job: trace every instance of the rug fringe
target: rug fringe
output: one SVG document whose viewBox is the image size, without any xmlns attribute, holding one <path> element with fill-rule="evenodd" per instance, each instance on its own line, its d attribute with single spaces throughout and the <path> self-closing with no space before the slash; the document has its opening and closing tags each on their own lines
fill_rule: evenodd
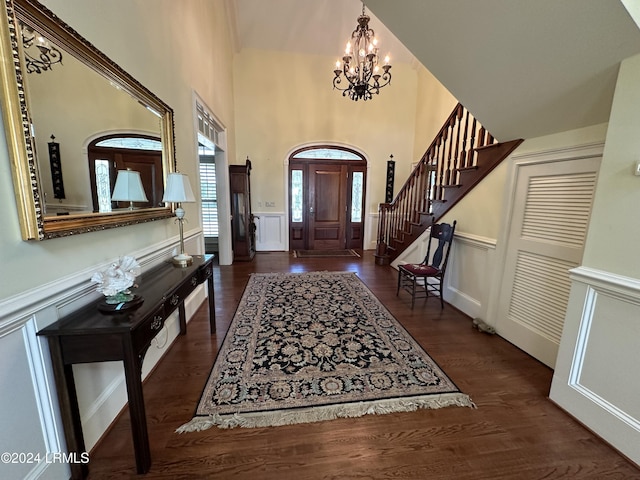
<svg viewBox="0 0 640 480">
<path fill-rule="evenodd" d="M 462 393 L 449 393 L 424 397 L 380 400 L 350 404 L 344 404 L 289 410 L 284 410 L 243 414 L 224 415 L 214 414 L 204 417 L 197 417 L 176 429 L 176 433 L 202 431 L 215 426 L 219 428 L 254 428 L 316 422 L 341 418 L 354 418 L 370 414 L 384 414 L 415 411 L 419 409 L 436 409 L 453 406 L 477 408 L 469 396 Z"/>
</svg>

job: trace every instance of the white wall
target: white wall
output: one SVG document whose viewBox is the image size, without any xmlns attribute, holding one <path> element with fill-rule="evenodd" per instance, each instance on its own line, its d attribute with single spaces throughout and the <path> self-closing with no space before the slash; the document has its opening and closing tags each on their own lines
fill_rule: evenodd
<svg viewBox="0 0 640 480">
<path fill-rule="evenodd" d="M 640 138 L 637 133 L 640 128 L 640 93 L 637 87 L 640 77 L 640 55 L 625 60 L 620 68 L 597 186 L 591 220 L 586 242 L 582 266 L 574 270 L 572 276 L 572 290 L 550 395 L 553 400 L 635 462 L 640 464 L 640 411 L 637 400 L 640 396 L 640 383 L 638 379 L 638 352 L 640 348 L 640 261 L 638 257 L 638 246 L 640 242 L 640 225 L 636 208 L 640 203 L 640 177 L 633 175 L 633 167 L 639 158 Z"/>
</svg>

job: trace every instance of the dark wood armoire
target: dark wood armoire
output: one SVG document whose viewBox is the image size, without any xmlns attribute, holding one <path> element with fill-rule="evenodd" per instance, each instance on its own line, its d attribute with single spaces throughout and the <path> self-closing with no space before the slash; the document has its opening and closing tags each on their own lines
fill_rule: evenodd
<svg viewBox="0 0 640 480">
<path fill-rule="evenodd" d="M 233 261 L 251 261 L 255 254 L 255 245 L 256 241 L 255 236 L 256 227 L 254 221 L 254 217 L 251 211 L 250 176 L 251 166 L 251 162 L 248 157 L 244 165 L 230 165 L 229 168 L 231 201 L 231 221 Z"/>
</svg>

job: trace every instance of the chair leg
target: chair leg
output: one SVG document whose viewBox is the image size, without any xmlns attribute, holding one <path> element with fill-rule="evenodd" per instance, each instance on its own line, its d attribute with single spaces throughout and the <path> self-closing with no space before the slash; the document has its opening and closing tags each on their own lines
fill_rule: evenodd
<svg viewBox="0 0 640 480">
<path fill-rule="evenodd" d="M 401 285 L 402 275 L 403 275 L 401 270 L 399 268 L 398 273 L 398 279 L 396 295 L 397 297 L 399 294 L 400 287 Z"/>
<path fill-rule="evenodd" d="M 439 285 L 440 285 L 439 291 L 440 297 L 441 309 L 445 308 L 444 307 L 443 294 L 443 280 L 441 277 L 440 281 Z"/>
<path fill-rule="evenodd" d="M 413 276 L 412 281 L 412 293 L 411 291 L 412 296 L 411 309 L 413 310 L 414 308 L 416 291 L 416 287 L 417 277 L 415 276 Z"/>
</svg>

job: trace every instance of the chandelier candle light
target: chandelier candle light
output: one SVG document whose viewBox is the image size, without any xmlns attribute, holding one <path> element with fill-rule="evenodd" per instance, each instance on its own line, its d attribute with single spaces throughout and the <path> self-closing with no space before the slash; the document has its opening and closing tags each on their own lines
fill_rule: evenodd
<svg viewBox="0 0 640 480">
<path fill-rule="evenodd" d="M 383 66 L 379 65 L 377 40 L 374 32 L 368 25 L 371 18 L 365 14 L 364 4 L 362 5 L 362 14 L 357 18 L 358 25 L 352 33 L 351 38 L 346 47 L 342 61 L 337 61 L 335 66 L 333 84 L 334 88 L 343 91 L 342 96 L 347 96 L 355 101 L 362 99 L 366 100 L 371 99 L 373 94 L 379 94 L 379 90 L 390 83 L 391 79 L 389 56 L 385 57 Z M 343 74 L 349 84 L 344 88 L 340 86 L 342 79 L 341 74 Z"/>
<path fill-rule="evenodd" d="M 163 202 L 169 202 L 176 203 L 175 213 L 176 215 L 176 220 L 179 224 L 180 248 L 179 254 L 173 257 L 173 264 L 184 267 L 192 264 L 192 257 L 184 252 L 184 248 L 183 225 L 185 212 L 180 205 L 183 203 L 196 201 L 187 176 L 180 173 L 168 173 L 166 189 L 163 198 Z"/>
</svg>

